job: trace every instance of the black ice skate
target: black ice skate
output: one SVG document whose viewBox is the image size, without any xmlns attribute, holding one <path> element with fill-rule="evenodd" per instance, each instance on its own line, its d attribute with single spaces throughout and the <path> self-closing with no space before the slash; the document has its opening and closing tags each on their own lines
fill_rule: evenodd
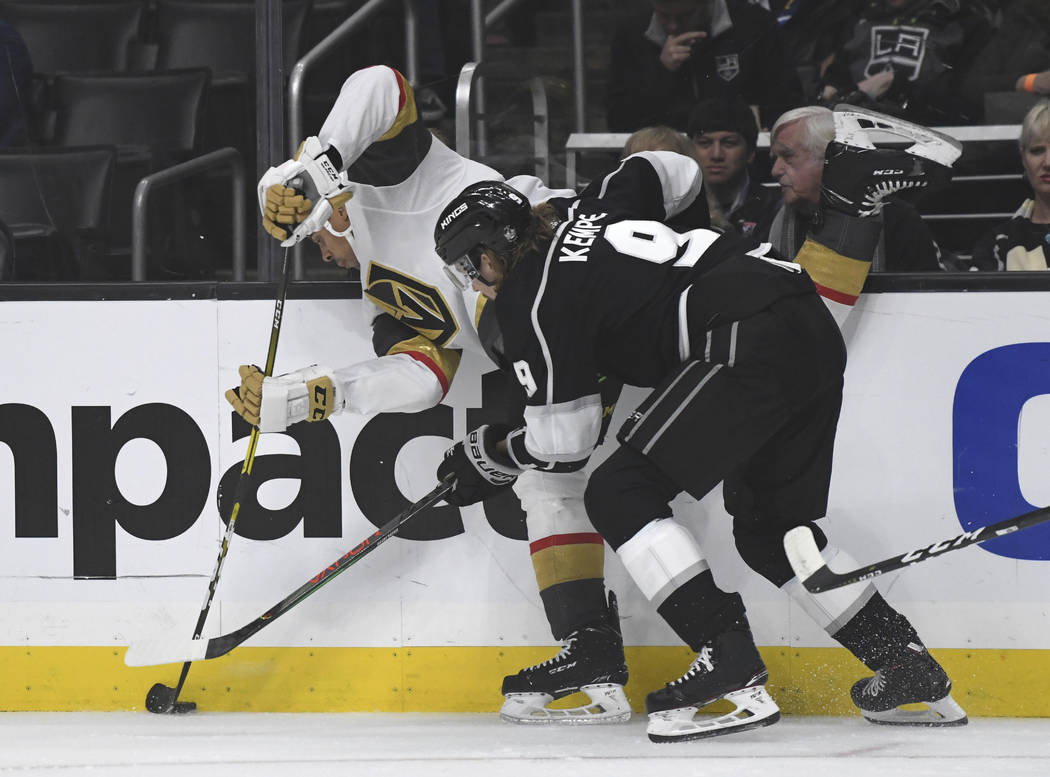
<svg viewBox="0 0 1050 777">
<path fill-rule="evenodd" d="M 731 630 L 720 635 L 703 646 L 695 660 L 683 676 L 667 684 L 664 688 L 648 694 L 645 706 L 649 717 L 647 732 L 652 742 L 685 741 L 738 732 L 773 724 L 780 719 L 779 708 L 763 687 L 769 676 L 748 630 Z M 698 710 L 723 698 L 737 706 L 733 712 L 719 717 L 695 720 Z"/>
<path fill-rule="evenodd" d="M 610 590 L 608 609 L 604 618 L 576 630 L 567 637 L 560 652 L 553 658 L 504 678 L 502 692 L 506 699 L 499 716 L 505 721 L 517 723 L 601 724 L 622 722 L 630 719 L 631 711 L 623 690 L 628 678 L 615 595 Z M 591 699 L 591 704 L 569 709 L 547 709 L 546 704 L 577 692 L 583 692 Z"/>
<path fill-rule="evenodd" d="M 859 680 L 851 688 L 851 698 L 866 719 L 873 723 L 892 725 L 942 726 L 965 725 L 968 721 L 965 711 L 950 696 L 951 682 L 942 668 L 922 646 L 912 643 L 904 656 L 889 662 L 872 677 Z M 916 710 L 898 709 L 903 705 L 925 703 L 928 709 Z"/>
</svg>

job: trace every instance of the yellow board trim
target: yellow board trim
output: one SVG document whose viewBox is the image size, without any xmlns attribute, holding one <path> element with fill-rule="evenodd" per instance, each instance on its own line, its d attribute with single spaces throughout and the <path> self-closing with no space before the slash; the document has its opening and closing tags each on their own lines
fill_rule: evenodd
<svg viewBox="0 0 1050 777">
<path fill-rule="evenodd" d="M 240 647 L 225 657 L 193 664 L 181 698 L 197 702 L 205 710 L 277 712 L 496 712 L 502 701 L 499 691 L 503 676 L 553 656 L 553 647 L 280 648 Z M 181 664 L 131 669 L 123 665 L 124 647 L 7 647 L 0 647 L 3 681 L 0 687 L 0 711 L 106 711 L 142 709 L 147 690 L 158 681 L 174 686 Z M 932 651 L 954 680 L 953 694 L 970 716 L 1050 717 L 1050 650 L 990 650 L 942 649 Z M 786 715 L 857 715 L 847 695 L 851 684 L 868 671 L 841 648 L 763 647 L 761 651 L 770 673 L 769 690 Z M 685 647 L 627 647 L 627 658 L 631 676 L 626 691 L 634 710 L 643 712 L 645 694 L 685 671 L 694 655 Z"/>
</svg>

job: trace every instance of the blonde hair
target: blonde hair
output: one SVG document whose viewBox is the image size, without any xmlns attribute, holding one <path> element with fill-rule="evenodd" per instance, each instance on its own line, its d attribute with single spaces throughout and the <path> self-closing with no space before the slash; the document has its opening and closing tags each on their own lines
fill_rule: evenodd
<svg viewBox="0 0 1050 777">
<path fill-rule="evenodd" d="M 1026 115 L 1023 121 L 1019 141 L 1020 151 L 1024 152 L 1041 139 L 1050 140 L 1050 100 L 1041 100 L 1032 107 Z"/>
<path fill-rule="evenodd" d="M 693 144 L 686 135 L 670 127 L 662 125 L 643 127 L 630 135 L 622 151 L 622 157 L 626 157 L 632 154 L 642 151 L 670 151 L 693 157 L 695 153 Z"/>
</svg>

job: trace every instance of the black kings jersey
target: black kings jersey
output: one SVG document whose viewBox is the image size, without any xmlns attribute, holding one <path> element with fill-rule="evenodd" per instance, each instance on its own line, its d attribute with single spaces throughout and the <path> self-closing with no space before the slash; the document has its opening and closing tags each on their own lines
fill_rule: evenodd
<svg viewBox="0 0 1050 777">
<path fill-rule="evenodd" d="M 591 184 L 574 204 L 551 242 L 520 262 L 502 283 L 494 305 L 504 340 L 505 355 L 527 393 L 526 427 L 512 435 L 511 457 L 524 466 L 553 466 L 585 461 L 598 438 L 600 422 L 599 376 L 608 374 L 634 386 L 653 387 L 690 355 L 688 334 L 754 315 L 785 296 L 816 293 L 811 281 L 798 265 L 774 259 L 769 245 L 707 229 L 681 230 L 661 223 L 686 210 L 699 192 L 699 175 L 694 161 L 676 154 L 643 153 L 628 158 L 613 174 Z M 691 173 L 697 180 L 693 187 L 681 184 Z"/>
</svg>

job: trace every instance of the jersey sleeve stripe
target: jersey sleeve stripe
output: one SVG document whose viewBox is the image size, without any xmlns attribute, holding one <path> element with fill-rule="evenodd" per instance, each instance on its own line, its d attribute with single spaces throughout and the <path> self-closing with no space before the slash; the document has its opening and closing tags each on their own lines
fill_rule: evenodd
<svg viewBox="0 0 1050 777">
<path fill-rule="evenodd" d="M 407 126 L 418 120 L 416 105 L 412 88 L 399 71 L 393 70 L 399 89 L 399 95 L 398 112 L 389 130 L 378 138 L 379 141 L 388 140 L 396 136 Z"/>
<path fill-rule="evenodd" d="M 389 355 L 403 353 L 415 359 L 423 364 L 434 373 L 442 387 L 442 398 L 446 395 L 450 387 L 451 382 L 458 368 L 461 356 L 457 350 L 438 347 L 421 336 L 396 344 L 387 351 Z"/>
<path fill-rule="evenodd" d="M 399 90 L 398 111 L 389 128 L 365 149 L 361 155 L 349 166 L 347 173 L 352 181 L 377 187 L 392 186 L 403 183 L 415 172 L 431 148 L 434 138 L 418 115 L 411 86 L 398 71 L 393 70 Z"/>
</svg>

